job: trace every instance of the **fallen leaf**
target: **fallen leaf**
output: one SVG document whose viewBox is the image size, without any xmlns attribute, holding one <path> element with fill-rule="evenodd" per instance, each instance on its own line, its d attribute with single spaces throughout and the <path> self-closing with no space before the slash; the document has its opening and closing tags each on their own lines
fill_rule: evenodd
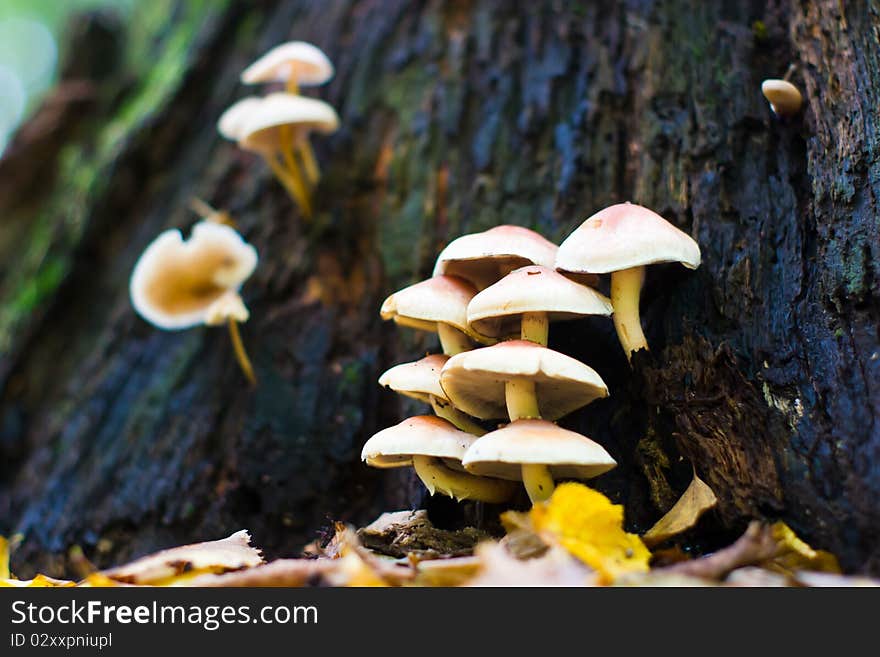
<svg viewBox="0 0 880 657">
<path fill-rule="evenodd" d="M 651 554 L 640 538 L 636 535 L 625 532 L 623 528 L 623 506 L 614 504 L 604 495 L 581 484 L 570 482 L 559 485 L 548 501 L 535 504 L 529 514 L 533 525 L 538 534 L 549 543 L 559 545 L 598 572 L 603 583 L 609 583 L 625 572 L 647 572 Z"/>
<path fill-rule="evenodd" d="M 482 563 L 479 574 L 465 583 L 465 587 L 574 587 L 593 586 L 597 584 L 597 573 L 585 566 L 568 552 L 560 547 L 552 547 L 541 557 L 524 560 L 515 558 L 499 543 L 487 542 L 476 546 L 475 555 Z"/>
<path fill-rule="evenodd" d="M 693 480 L 679 500 L 675 504 L 661 519 L 644 534 L 642 538 L 646 545 L 650 547 L 658 544 L 693 527 L 704 512 L 714 507 L 717 503 L 717 499 L 711 488 L 694 473 Z"/>
<path fill-rule="evenodd" d="M 123 583 L 162 586 L 177 585 L 206 573 L 217 573 L 260 565 L 263 561 L 259 550 L 250 546 L 250 536 L 247 530 L 241 530 L 224 539 L 182 546 L 161 551 L 141 558 L 127 564 L 99 572 L 105 577 Z"/>
<path fill-rule="evenodd" d="M 419 586 L 446 587 L 462 586 L 478 574 L 483 567 L 483 560 L 476 556 L 466 556 L 449 558 L 431 559 L 417 562 L 415 566 L 416 576 L 414 583 Z"/>
<path fill-rule="evenodd" d="M 828 552 L 814 549 L 796 535 L 794 531 L 783 522 L 779 521 L 771 525 L 770 530 L 773 538 L 776 542 L 778 547 L 778 554 L 763 565 L 769 568 L 775 569 L 785 573 L 791 573 L 802 570 L 840 574 L 841 569 L 835 556 Z"/>
<path fill-rule="evenodd" d="M 9 541 L 4 537 L 0 535 L 0 579 L 5 580 L 10 578 L 11 576 L 9 565 L 10 561 L 10 554 Z"/>
<path fill-rule="evenodd" d="M 0 588 L 10 587 L 29 588 L 64 587 L 71 587 L 77 584 L 72 581 L 55 579 L 38 573 L 32 580 L 19 580 L 11 578 L 0 579 Z"/>
<path fill-rule="evenodd" d="M 363 545 L 373 551 L 399 558 L 414 554 L 420 558 L 436 558 L 470 556 L 477 542 L 490 538 L 485 532 L 472 527 L 467 527 L 456 530 L 445 530 L 436 528 L 430 521 L 425 510 L 386 512 L 372 523 L 356 532 Z"/>
</svg>

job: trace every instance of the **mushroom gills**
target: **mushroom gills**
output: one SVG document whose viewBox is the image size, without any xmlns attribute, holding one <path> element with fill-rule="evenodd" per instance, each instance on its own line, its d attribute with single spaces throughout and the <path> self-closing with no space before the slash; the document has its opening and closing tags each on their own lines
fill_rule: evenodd
<svg viewBox="0 0 880 657">
<path fill-rule="evenodd" d="M 496 479 L 492 479 L 454 470 L 445 465 L 440 459 L 427 456 L 414 455 L 412 459 L 415 471 L 432 496 L 436 491 L 453 498 L 458 501 L 467 499 L 491 503 L 501 503 L 510 498 L 515 490 L 516 486 L 513 482 Z"/>
</svg>

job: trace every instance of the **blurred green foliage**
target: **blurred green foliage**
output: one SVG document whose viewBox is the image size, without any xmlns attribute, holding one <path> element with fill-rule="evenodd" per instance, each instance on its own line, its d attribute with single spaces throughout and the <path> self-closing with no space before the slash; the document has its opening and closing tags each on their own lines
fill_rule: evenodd
<svg viewBox="0 0 880 657">
<path fill-rule="evenodd" d="M 139 0 L 0 0 L 0 154 L 15 130 L 55 81 L 57 68 L 58 43 L 63 40 L 63 32 L 70 14 L 100 8 L 110 8 L 127 17 Z"/>
</svg>

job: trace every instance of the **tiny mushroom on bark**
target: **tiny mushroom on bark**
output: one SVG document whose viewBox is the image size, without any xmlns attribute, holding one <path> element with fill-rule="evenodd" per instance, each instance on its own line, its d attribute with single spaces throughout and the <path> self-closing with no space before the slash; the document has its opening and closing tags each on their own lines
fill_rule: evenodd
<svg viewBox="0 0 880 657">
<path fill-rule="evenodd" d="M 450 357 L 445 355 L 429 355 L 417 361 L 400 364 L 385 371 L 379 378 L 379 384 L 401 394 L 431 405 L 436 415 L 447 420 L 460 429 L 477 436 L 484 434 L 485 430 L 466 415 L 453 406 L 440 385 L 440 371 Z"/>
<path fill-rule="evenodd" d="M 242 345 L 237 323 L 248 320 L 248 313 L 238 293 L 242 283 L 254 272 L 258 259 L 256 251 L 231 227 L 218 223 L 203 221 L 194 225 L 189 240 L 184 240 L 179 230 L 174 229 L 163 232 L 148 246 L 137 261 L 130 280 L 130 298 L 135 309 L 143 318 L 159 328 L 170 330 L 180 330 L 203 324 L 212 325 L 227 323 L 239 363 L 249 382 L 256 383 L 253 369 Z"/>
<path fill-rule="evenodd" d="M 597 399 L 608 396 L 607 385 L 593 369 L 577 360 L 566 355 L 528 341 L 515 340 L 461 353 L 450 358 L 441 371 L 440 382 L 447 397 L 460 410 L 477 418 L 486 419 L 508 417 L 512 420 L 524 418 L 543 418 L 555 420 Z"/>
<path fill-rule="evenodd" d="M 310 217 L 312 213 L 308 187 L 302 178 L 294 159 L 294 150 L 307 143 L 309 132 L 316 131 L 329 134 L 337 129 L 339 122 L 338 115 L 330 105 L 320 100 L 276 92 L 265 97 L 257 104 L 246 106 L 242 116 L 227 117 L 226 134 L 237 140 L 240 147 L 260 154 L 267 162 L 278 179 L 301 209 L 305 217 Z"/>
<path fill-rule="evenodd" d="M 380 468 L 388 468 L 412 466 L 432 495 L 436 492 L 461 500 L 468 499 L 493 503 L 503 502 L 512 495 L 514 488 L 508 481 L 481 477 L 467 473 L 460 465 L 462 457 L 477 438 L 470 434 L 459 430 L 446 420 L 432 416 L 416 416 L 381 431 L 372 436 L 363 447 L 362 458 L 369 465 Z"/>
<path fill-rule="evenodd" d="M 494 340 L 478 334 L 469 327 L 467 320 L 467 305 L 477 292 L 474 286 L 464 279 L 454 276 L 440 275 L 417 283 L 394 293 L 385 299 L 380 310 L 381 317 L 385 320 L 391 319 L 397 324 L 438 334 L 444 355 L 452 355 L 471 349 L 470 338 L 485 343 L 492 343 Z"/>
<path fill-rule="evenodd" d="M 687 268 L 695 269 L 700 265 L 701 257 L 699 246 L 692 238 L 651 210 L 635 204 L 624 203 L 608 207 L 583 222 L 560 246 L 556 260 L 556 269 L 564 272 L 587 273 L 611 273 L 611 300 L 614 312 L 613 318 L 619 339 L 629 360 L 632 352 L 648 347 L 641 325 L 639 310 L 640 294 L 646 265 L 667 262 L 679 262 Z"/>
<path fill-rule="evenodd" d="M 486 336 L 497 337 L 516 335 L 541 345 L 547 345 L 550 321 L 574 319 L 592 315 L 608 316 L 612 314 L 611 300 L 590 287 L 576 283 L 555 271 L 543 266 L 530 265 L 517 269 L 476 295 L 469 304 L 467 313 L 468 321 L 473 329 Z"/>
<path fill-rule="evenodd" d="M 461 462 L 470 473 L 523 482 L 533 503 L 549 498 L 555 487 L 554 478 L 590 479 L 606 472 L 616 466 L 616 462 L 601 445 L 580 434 L 561 428 L 549 421 L 536 419 L 519 419 L 476 440 L 467 450 Z"/>
<path fill-rule="evenodd" d="M 331 79 L 334 73 L 334 67 L 325 53 L 313 44 L 302 41 L 291 41 L 276 46 L 262 56 L 242 72 L 241 81 L 246 84 L 285 82 L 288 93 L 297 94 L 299 86 L 318 86 L 324 84 Z"/>
<path fill-rule="evenodd" d="M 433 274 L 437 275 L 446 274 L 459 276 L 473 283 L 479 290 L 492 284 L 513 270 L 528 264 L 537 264 L 552 268 L 558 247 L 539 234 L 527 228 L 514 225 L 500 225 L 482 232 L 464 235 L 455 239 L 446 246 L 437 257 Z"/>
<path fill-rule="evenodd" d="M 803 101 L 802 95 L 796 86 L 790 82 L 784 79 L 768 79 L 763 81 L 761 89 L 763 94 L 769 103 L 773 112 L 780 116 L 787 116 L 796 114 L 800 111 Z"/>
</svg>

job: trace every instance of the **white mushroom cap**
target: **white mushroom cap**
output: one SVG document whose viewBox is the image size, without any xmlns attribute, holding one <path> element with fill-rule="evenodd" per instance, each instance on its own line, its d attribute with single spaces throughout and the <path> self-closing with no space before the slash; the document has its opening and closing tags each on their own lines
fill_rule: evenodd
<svg viewBox="0 0 880 657">
<path fill-rule="evenodd" d="M 333 107 L 321 100 L 279 92 L 267 95 L 244 118 L 239 129 L 239 145 L 246 149 L 261 152 L 277 150 L 281 143 L 280 127 L 291 126 L 295 131 L 295 135 L 300 138 L 313 130 L 324 133 L 332 133 L 338 128 L 339 118 Z"/>
<path fill-rule="evenodd" d="M 402 289 L 387 297 L 381 306 L 380 313 L 383 320 L 393 319 L 397 324 L 420 330 L 436 332 L 438 323 L 448 324 L 478 340 L 485 341 L 485 337 L 477 334 L 470 328 L 467 319 L 467 305 L 476 294 L 476 288 L 466 280 L 453 276 L 442 275 L 433 277 Z"/>
<path fill-rule="evenodd" d="M 384 372 L 379 378 L 379 384 L 396 392 L 430 404 L 430 397 L 433 396 L 445 401 L 447 396 L 440 386 L 440 372 L 449 357 L 445 355 L 428 355 L 420 360 L 395 366 Z"/>
<path fill-rule="evenodd" d="M 449 422 L 438 417 L 423 415 L 409 418 L 394 426 L 385 429 L 373 435 L 363 447 L 361 458 L 371 466 L 381 468 L 403 467 L 412 465 L 412 456 L 428 456 L 460 462 L 465 452 L 478 437 L 459 430 Z"/>
<path fill-rule="evenodd" d="M 243 129 L 246 121 L 256 110 L 262 102 L 262 98 L 253 96 L 249 96 L 238 101 L 225 110 L 219 119 L 217 124 L 218 132 L 225 138 L 232 141 L 237 141 L 241 138 Z"/>
<path fill-rule="evenodd" d="M 442 369 L 440 381 L 448 399 L 460 410 L 472 416 L 484 419 L 507 417 L 505 382 L 517 379 L 526 379 L 535 382 L 535 392 L 541 416 L 551 420 L 559 418 L 597 399 L 608 395 L 607 385 L 592 368 L 566 355 L 528 341 L 512 340 L 492 346 L 461 353 L 450 358 Z"/>
<path fill-rule="evenodd" d="M 162 329 L 182 329 L 205 323 L 213 305 L 231 292 L 236 292 L 255 269 L 258 258 L 255 248 L 246 243 L 236 231 L 227 225 L 203 221 L 194 225 L 189 239 L 185 241 L 179 230 L 174 229 L 163 232 L 146 249 L 137 261 L 130 280 L 130 297 L 135 310 L 146 320 Z"/>
<path fill-rule="evenodd" d="M 590 287 L 578 284 L 555 271 L 543 266 L 530 265 L 517 269 L 476 295 L 468 305 L 467 318 L 473 329 L 482 334 L 493 337 L 518 334 L 522 315 L 526 313 L 545 312 L 551 321 L 574 319 L 589 315 L 611 315 L 613 311 L 610 299 Z"/>
<path fill-rule="evenodd" d="M 530 264 L 536 264 L 553 267 L 557 250 L 557 246 L 536 232 L 524 227 L 513 225 L 500 225 L 482 232 L 462 236 L 449 243 L 438 256 L 433 273 L 435 275 L 446 274 L 459 276 L 470 281 L 481 289 L 495 282 L 512 269 Z"/>
<path fill-rule="evenodd" d="M 792 115 L 800 111 L 803 101 L 802 95 L 796 86 L 786 80 L 780 79 L 768 79 L 763 81 L 762 86 L 762 93 L 771 105 L 771 109 L 777 114 L 781 116 Z"/>
<path fill-rule="evenodd" d="M 246 84 L 254 84 L 264 82 L 285 82 L 292 78 L 301 86 L 317 86 L 325 83 L 334 75 L 334 67 L 324 52 L 314 45 L 303 41 L 292 41 L 277 46 L 269 51 L 244 70 L 241 75 L 241 81 Z"/>
<path fill-rule="evenodd" d="M 616 467 L 616 462 L 601 445 L 582 435 L 562 428 L 548 421 L 530 419 L 515 421 L 480 438 L 466 452 L 462 462 L 467 471 L 475 474 L 516 481 L 522 481 L 521 465 L 546 465 L 554 478 L 591 479 Z"/>
<path fill-rule="evenodd" d="M 556 269 L 564 271 L 594 273 L 607 273 L 661 262 L 679 262 L 689 269 L 696 269 L 700 264 L 701 258 L 699 246 L 692 238 L 651 210 L 635 204 L 624 203 L 611 206 L 595 214 L 584 222 L 560 245 L 555 264 Z"/>
</svg>

